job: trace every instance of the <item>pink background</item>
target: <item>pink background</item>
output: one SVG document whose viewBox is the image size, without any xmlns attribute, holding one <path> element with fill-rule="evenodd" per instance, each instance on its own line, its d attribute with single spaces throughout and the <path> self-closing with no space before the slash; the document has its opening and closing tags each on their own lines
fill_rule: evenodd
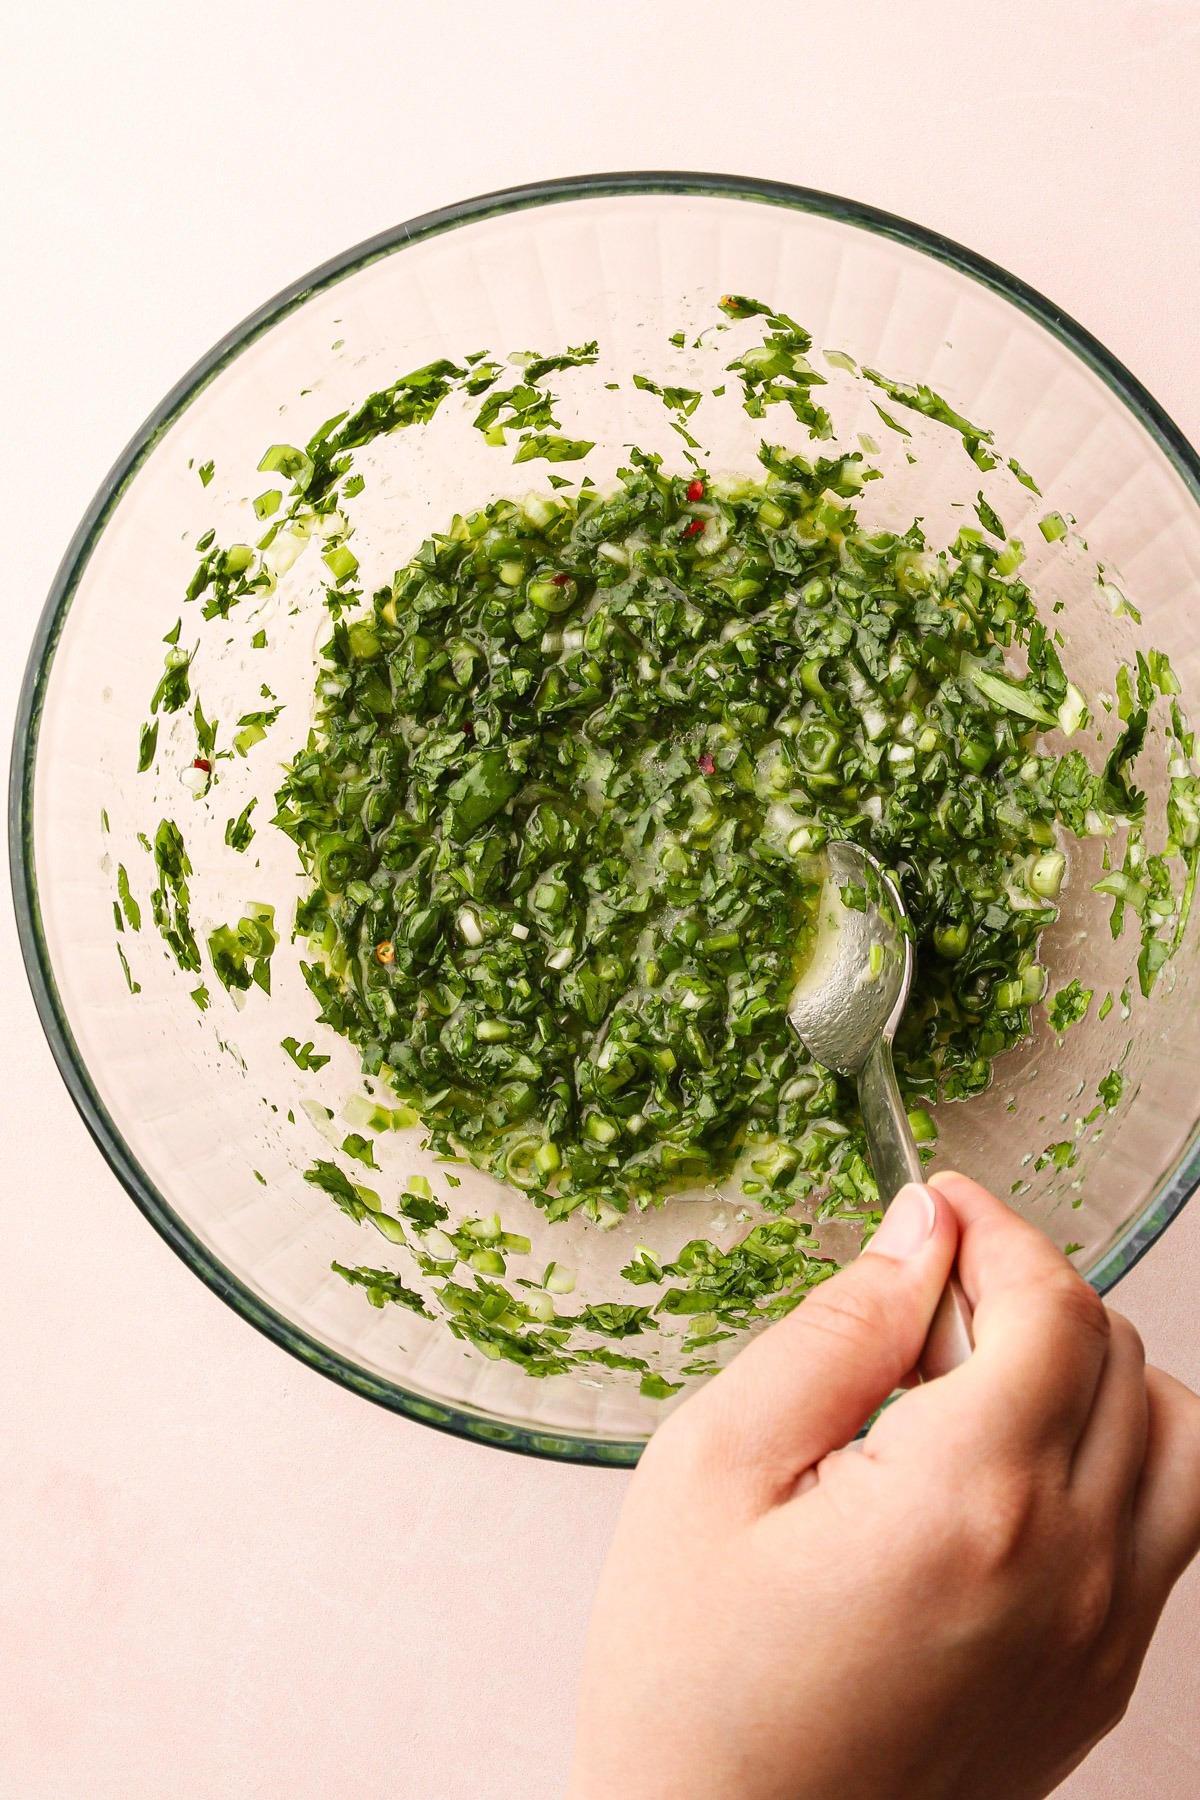
<svg viewBox="0 0 1200 1800">
<path fill-rule="evenodd" d="M 641 0 L 425 0 L 216 0 L 167 7 L 157 0 L 48 0 L 7 13 L 0 143 L 0 265 L 6 278 L 0 353 L 0 491 L 5 497 L 0 724 L 7 739 L 26 643 L 57 558 L 119 446 L 183 369 L 255 303 L 322 258 L 402 217 L 490 187 L 585 169 L 676 166 L 776 176 L 853 195 L 934 226 L 1004 263 L 1096 331 L 1199 442 L 1200 14 L 1193 0 L 857 0 L 853 6 Z M 7 1151 L 0 1256 L 0 1800 L 316 1800 L 385 1793 L 415 1800 L 560 1794 L 588 1601 L 626 1478 L 530 1462 L 450 1440 L 377 1411 L 291 1362 L 205 1292 L 143 1223 L 93 1150 L 62 1089 L 34 1018 L 7 911 L 0 915 L 0 1077 Z M 1126 1724 L 1061 1791 L 1073 1800 L 1181 1800 L 1200 1791 L 1200 1569 L 1174 1597 Z M 1200 1388 L 1200 1205 L 1119 1290 L 1154 1359 Z"/>
</svg>

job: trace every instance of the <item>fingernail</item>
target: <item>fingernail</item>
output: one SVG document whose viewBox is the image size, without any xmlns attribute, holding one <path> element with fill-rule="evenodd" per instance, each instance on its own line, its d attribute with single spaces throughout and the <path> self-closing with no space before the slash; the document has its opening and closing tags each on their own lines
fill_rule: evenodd
<svg viewBox="0 0 1200 1800">
<path fill-rule="evenodd" d="M 900 1189 L 885 1212 L 880 1226 L 866 1247 L 866 1252 L 874 1251 L 897 1260 L 905 1260 L 917 1254 L 930 1239 L 936 1219 L 936 1201 L 930 1188 L 922 1184 L 908 1183 Z"/>
</svg>

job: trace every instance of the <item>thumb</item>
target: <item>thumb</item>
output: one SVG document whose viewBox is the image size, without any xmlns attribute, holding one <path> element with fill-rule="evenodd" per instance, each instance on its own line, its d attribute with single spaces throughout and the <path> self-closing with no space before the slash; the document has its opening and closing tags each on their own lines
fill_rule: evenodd
<svg viewBox="0 0 1200 1800">
<path fill-rule="evenodd" d="M 697 1398 L 723 1413 L 721 1436 L 731 1460 L 755 1467 L 770 1485 L 790 1482 L 829 1453 L 845 1445 L 914 1368 L 958 1249 L 958 1218 L 944 1197 L 927 1185 L 913 1183 L 900 1189 L 866 1249 L 855 1261 L 811 1292 L 795 1310 L 754 1340 Z"/>
</svg>

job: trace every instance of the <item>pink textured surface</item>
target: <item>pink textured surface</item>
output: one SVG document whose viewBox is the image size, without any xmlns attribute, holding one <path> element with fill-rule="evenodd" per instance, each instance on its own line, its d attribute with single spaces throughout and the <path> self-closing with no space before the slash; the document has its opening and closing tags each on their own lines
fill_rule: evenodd
<svg viewBox="0 0 1200 1800">
<path fill-rule="evenodd" d="M 499 184 L 588 168 L 689 166 L 777 176 L 852 194 L 936 226 L 1001 261 L 1072 310 L 1141 375 L 1194 440 L 1200 437 L 1200 352 L 1197 348 L 1200 21 L 1190 0 L 1012 0 L 1001 10 L 946 0 L 863 0 L 831 29 L 826 8 L 767 4 L 565 8 L 548 0 L 448 0 L 439 8 L 365 0 L 335 13 L 311 0 L 171 9 L 131 0 L 98 10 L 53 0 L 6 25 L 9 89 L 0 129 L 0 249 L 10 294 L 0 360 L 6 431 L 0 453 L 9 520 L 0 709 L 7 737 L 25 641 L 61 548 L 116 449 L 182 369 L 249 307 L 306 267 L 396 218 Z M 560 1793 L 587 1603 L 625 1478 L 531 1463 L 454 1442 L 380 1413 L 293 1364 L 207 1295 L 140 1220 L 85 1138 L 41 1041 L 7 917 L 0 918 L 0 1077 L 7 1149 L 0 1296 L 0 1800 L 315 1800 L 386 1792 L 412 1800 Z M 1200 1573 L 1174 1599 L 1126 1724 L 1061 1791 L 1073 1800 L 1186 1800 L 1200 1789 Z M 1200 1386 L 1200 1210 L 1193 1209 L 1119 1291 L 1156 1361 Z"/>
</svg>

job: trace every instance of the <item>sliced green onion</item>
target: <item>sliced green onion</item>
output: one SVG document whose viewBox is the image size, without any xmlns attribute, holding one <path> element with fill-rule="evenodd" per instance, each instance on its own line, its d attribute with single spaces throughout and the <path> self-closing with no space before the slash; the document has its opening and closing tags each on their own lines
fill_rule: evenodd
<svg viewBox="0 0 1200 1800">
<path fill-rule="evenodd" d="M 1057 716 L 1060 729 L 1068 737 L 1088 722 L 1089 716 L 1087 704 L 1080 690 L 1072 684 L 1068 682 L 1066 696 L 1059 707 Z"/>
<path fill-rule="evenodd" d="M 1039 698 L 1021 686 L 987 671 L 971 669 L 968 678 L 993 703 L 1017 715 L 1048 727 L 1057 723 L 1055 714 L 1051 713 Z"/>
<path fill-rule="evenodd" d="M 1046 853 L 1036 859 L 1029 873 L 1028 882 L 1031 891 L 1043 898 L 1055 899 L 1060 891 L 1066 868 L 1066 855 L 1056 851 Z"/>
</svg>

